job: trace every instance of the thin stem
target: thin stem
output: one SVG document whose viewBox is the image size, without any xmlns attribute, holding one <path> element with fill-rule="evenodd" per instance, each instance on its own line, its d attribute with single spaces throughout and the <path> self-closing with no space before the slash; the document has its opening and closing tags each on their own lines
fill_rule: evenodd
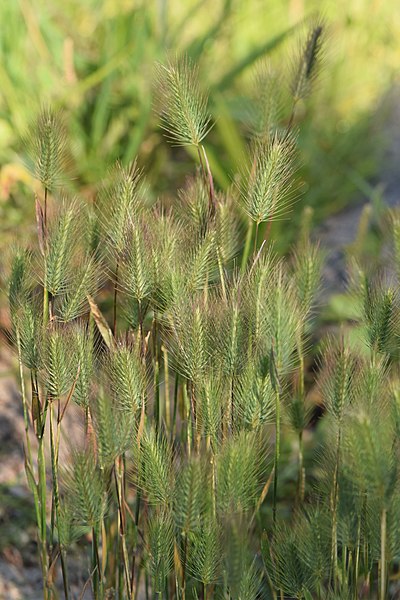
<svg viewBox="0 0 400 600">
<path fill-rule="evenodd" d="M 258 220 L 256 223 L 254 239 L 254 245 L 253 250 L 254 256 L 256 256 L 258 244 L 258 234 L 260 222 Z"/>
<path fill-rule="evenodd" d="M 155 428 L 157 434 L 160 426 L 161 419 L 160 408 L 160 391 L 159 370 L 158 347 L 158 339 L 157 341 L 158 331 L 157 314 L 155 310 L 153 321 L 153 360 L 154 382 L 154 416 Z"/>
<path fill-rule="evenodd" d="M 20 383 L 23 408 L 24 425 L 26 442 L 27 456 L 28 463 L 32 473 L 33 471 L 32 453 L 29 433 L 29 425 L 28 406 L 27 401 L 22 358 L 21 343 L 19 330 L 17 327 L 16 329 L 18 358 Z"/>
<path fill-rule="evenodd" d="M 129 567 L 129 563 L 126 545 L 126 540 L 125 536 L 126 532 L 126 520 L 124 496 L 123 484 L 124 476 L 124 465 L 122 457 L 119 457 L 114 464 L 114 470 L 116 486 L 118 509 L 119 531 L 120 539 L 121 543 L 122 559 L 123 560 L 127 591 L 130 589 Z"/>
<path fill-rule="evenodd" d="M 63 585 L 65 600 L 69 600 L 70 597 L 69 592 L 69 587 L 68 570 L 66 558 L 66 553 L 65 551 L 61 546 L 60 551 L 61 567 L 62 571 Z"/>
<path fill-rule="evenodd" d="M 303 428 L 299 433 L 299 461 L 298 484 L 298 495 L 300 503 L 304 502 L 305 486 L 305 480 L 304 457 Z M 303 353 L 302 338 L 300 333 L 300 338 L 298 342 L 299 368 L 299 392 L 300 398 L 303 404 L 303 414 L 305 414 L 305 396 L 304 373 L 304 358 Z"/>
<path fill-rule="evenodd" d="M 247 230 L 245 243 L 243 252 L 242 256 L 241 267 L 241 271 L 242 275 L 245 272 L 248 260 L 250 255 L 251 249 L 251 243 L 253 231 L 253 222 L 250 218 L 248 221 L 248 226 Z"/>
<path fill-rule="evenodd" d="M 133 554 L 131 573 L 131 580 L 130 591 L 132 599 L 136 598 L 136 592 L 138 588 L 138 584 L 140 572 L 140 564 L 139 567 L 137 576 L 135 584 L 135 573 L 136 553 L 137 549 L 135 547 Z M 136 502 L 135 519 L 136 532 L 138 537 L 139 526 L 139 522 L 141 502 L 141 494 L 139 490 L 137 490 Z"/>
<path fill-rule="evenodd" d="M 210 209 L 210 214 L 212 218 L 215 214 L 216 206 L 215 192 L 213 178 L 204 145 L 198 145 L 198 153 L 201 167 L 205 180 L 208 185 L 209 189 Z M 202 154 L 203 154 L 205 165 L 203 164 Z"/>
<path fill-rule="evenodd" d="M 169 378 L 169 368 L 168 353 L 167 349 L 163 346 L 162 348 L 164 367 L 164 383 L 165 405 L 165 417 L 166 427 L 167 431 L 170 431 L 171 424 L 170 405 L 170 401 Z"/>
<path fill-rule="evenodd" d="M 48 567 L 47 542 L 46 508 L 46 470 L 44 450 L 44 440 L 42 436 L 39 440 L 38 457 L 38 485 L 40 512 L 40 519 L 39 534 L 41 545 L 41 558 L 44 589 L 44 599 L 47 600 L 49 596 L 47 587 Z"/>
<path fill-rule="evenodd" d="M 356 552 L 355 561 L 354 584 L 354 596 L 355 600 L 357 600 L 358 596 L 358 592 L 357 588 L 359 572 L 360 545 L 361 533 L 361 517 L 359 514 L 358 518 L 357 533 Z"/>
<path fill-rule="evenodd" d="M 116 337 L 117 327 L 117 311 L 118 289 L 119 267 L 119 258 L 117 258 L 116 265 L 115 277 L 114 288 L 113 311 L 113 334 L 114 338 Z"/>
<path fill-rule="evenodd" d="M 44 189 L 44 222 L 45 236 L 47 236 L 47 205 L 48 193 L 48 189 L 46 186 Z"/>
<path fill-rule="evenodd" d="M 274 529 L 276 524 L 277 508 L 277 493 L 279 474 L 280 445 L 280 396 L 278 386 L 275 392 L 276 427 L 275 428 L 275 447 L 274 470 L 274 479 L 273 502 L 273 523 Z"/>
<path fill-rule="evenodd" d="M 381 515 L 381 537 L 380 576 L 380 600 L 385 600 L 386 596 L 386 541 L 387 519 L 387 509 L 383 507 Z"/>
<path fill-rule="evenodd" d="M 178 373 L 175 373 L 174 395 L 173 417 L 173 420 L 171 430 L 171 441 L 173 441 L 175 436 L 176 430 L 176 425 L 177 407 L 178 401 L 179 381 L 179 377 Z"/>
<path fill-rule="evenodd" d="M 92 556 L 93 578 L 93 588 L 95 600 L 102 600 L 102 595 L 101 591 L 102 587 L 100 562 L 98 544 L 96 528 L 94 525 L 92 528 Z"/>
<path fill-rule="evenodd" d="M 338 564 L 337 541 L 337 510 L 339 494 L 339 464 L 340 456 L 341 434 L 341 425 L 339 422 L 338 428 L 336 448 L 336 461 L 333 480 L 332 512 L 332 544 L 331 557 L 333 570 L 334 590 L 336 591 L 337 587 L 338 573 Z"/>
<path fill-rule="evenodd" d="M 299 499 L 301 503 L 304 501 L 305 489 L 305 479 L 304 458 L 304 454 L 303 445 L 304 447 L 303 438 L 303 433 L 302 429 L 299 433 L 299 462 L 298 485 L 298 491 Z"/>
<path fill-rule="evenodd" d="M 44 236 L 45 240 L 44 247 L 44 275 L 43 298 L 43 327 L 46 328 L 49 318 L 49 297 L 46 280 L 47 280 L 47 268 L 46 264 L 47 262 L 46 258 L 47 250 L 47 206 L 48 190 L 45 186 L 44 195 Z"/>
</svg>

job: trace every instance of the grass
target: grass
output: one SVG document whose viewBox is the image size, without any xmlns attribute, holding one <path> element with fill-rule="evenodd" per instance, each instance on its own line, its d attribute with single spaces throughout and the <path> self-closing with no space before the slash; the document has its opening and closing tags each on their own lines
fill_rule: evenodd
<svg viewBox="0 0 400 600">
<path fill-rule="evenodd" d="M 33 129 L 29 166 L 37 182 L 35 246 L 15 250 L 9 270 L 8 289 L 12 342 L 18 360 L 25 425 L 26 474 L 34 504 L 44 600 L 57 597 L 53 566 L 60 564 L 65 599 L 71 598 L 68 555 L 78 540 L 87 551 L 89 565 L 85 586 L 96 600 L 112 595 L 121 599 L 139 598 L 143 589 L 155 598 L 324 598 L 356 598 L 366 589 L 371 597 L 389 599 L 400 553 L 399 518 L 399 311 L 397 279 L 387 280 L 364 258 L 361 223 L 358 241 L 348 253 L 359 343 L 351 342 L 347 327 L 318 345 L 315 328 L 322 259 L 318 246 L 310 243 L 307 212 L 287 258 L 279 258 L 270 235 L 271 227 L 296 192 L 297 110 L 311 92 L 319 61 L 320 24 L 313 24 L 293 58 L 292 95 L 282 102 L 283 118 L 277 113 L 274 95 L 270 97 L 249 142 L 242 141 L 251 165 L 242 164 L 229 191 L 222 189 L 214 175 L 207 137 L 214 135 L 208 102 L 191 61 L 170 59 L 159 68 L 159 105 L 166 134 L 193 154 L 197 165 L 183 187 L 171 197 L 154 199 L 135 160 L 128 167 L 118 162 L 99 185 L 95 200 L 71 196 L 61 188 L 69 174 L 63 167 L 69 152 L 61 117 L 48 108 L 41 112 Z M 75 402 L 83 426 L 80 444 L 71 448 L 65 416 Z M 399 217 L 392 213 L 383 219 L 394 243 L 393 266 L 399 266 Z M 60 445 L 69 448 L 70 460 L 60 460 Z M 321 408 L 319 418 L 311 397 L 317 394 Z M 267 81 L 272 71 L 266 70 L 259 81 Z M 38 443 L 32 448 L 30 433 Z"/>
</svg>

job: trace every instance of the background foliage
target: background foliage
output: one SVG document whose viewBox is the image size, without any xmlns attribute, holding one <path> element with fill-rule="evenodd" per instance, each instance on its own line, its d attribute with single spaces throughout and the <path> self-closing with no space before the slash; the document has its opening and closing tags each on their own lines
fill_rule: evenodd
<svg viewBox="0 0 400 600">
<path fill-rule="evenodd" d="M 218 186 L 226 190 L 245 150 L 239 134 L 246 132 L 246 97 L 252 94 L 255 67 L 266 57 L 272 58 L 279 73 L 287 66 L 285 47 L 295 46 L 301 22 L 318 10 L 328 20 L 330 33 L 324 71 L 317 91 L 298 115 L 302 123 L 300 143 L 303 166 L 300 175 L 308 201 L 316 210 L 317 219 L 340 209 L 356 196 L 365 181 L 376 175 L 382 146 L 377 127 L 372 128 L 370 117 L 384 97 L 394 78 L 400 15 L 389 3 L 382 0 L 323 1 L 284 0 L 265 2 L 261 0 L 186 0 L 163 0 L 159 2 L 95 0 L 56 2 L 45 0 L 20 0 L 16 2 L 2 2 L 0 9 L 1 22 L 5 23 L 0 40 L 0 207 L 2 240 L 18 222 L 31 222 L 33 203 L 29 201 L 34 184 L 18 157 L 21 139 L 41 104 L 50 103 L 64 109 L 67 115 L 67 126 L 75 141 L 70 165 L 76 181 L 90 197 L 106 166 L 118 158 L 127 163 L 139 154 L 155 194 L 171 190 L 190 170 L 190 159 L 185 151 L 168 147 L 158 127 L 158 120 L 152 108 L 154 63 L 165 58 L 166 53 L 184 52 L 199 64 L 201 85 L 211 88 L 210 101 L 213 117 L 218 116 L 213 132 L 207 141 L 209 158 Z M 275 224 L 273 229 L 278 239 L 280 224 Z"/>
</svg>

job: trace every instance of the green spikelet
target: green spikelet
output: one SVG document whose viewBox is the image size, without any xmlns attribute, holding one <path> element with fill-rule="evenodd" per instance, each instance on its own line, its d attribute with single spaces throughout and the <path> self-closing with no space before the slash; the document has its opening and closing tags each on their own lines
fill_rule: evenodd
<svg viewBox="0 0 400 600">
<path fill-rule="evenodd" d="M 179 191 L 177 207 L 176 207 L 179 218 L 185 227 L 189 227 L 193 234 L 202 239 L 207 231 L 210 217 L 209 210 L 209 194 L 203 178 L 199 177 L 188 179 L 184 188 Z"/>
<path fill-rule="evenodd" d="M 146 430 L 141 440 L 138 458 L 138 465 L 137 482 L 139 486 L 146 493 L 149 503 L 163 505 L 167 505 L 172 501 L 174 488 L 173 483 L 174 470 L 173 469 L 173 457 L 172 450 L 165 438 L 156 436 L 154 430 Z"/>
<path fill-rule="evenodd" d="M 204 239 L 195 246 L 191 251 L 189 257 L 187 257 L 187 246 L 182 248 L 186 259 L 185 275 L 187 292 L 192 293 L 202 290 L 208 285 L 209 281 L 217 271 L 216 240 L 215 232 L 211 230 L 205 235 Z"/>
<path fill-rule="evenodd" d="M 227 375 L 239 374 L 243 366 L 244 361 L 243 350 L 247 345 L 247 330 L 245 326 L 245 321 L 238 298 L 239 294 L 237 288 L 234 284 L 226 303 L 220 302 L 220 306 L 215 308 L 218 312 L 214 318 L 215 322 L 214 328 L 219 334 L 216 342 L 217 348 L 216 353 L 220 362 L 222 371 Z"/>
<path fill-rule="evenodd" d="M 74 356 L 71 347 L 72 338 L 68 333 L 60 327 L 56 326 L 46 331 L 45 349 L 43 361 L 45 373 L 45 379 L 48 391 L 51 396 L 55 398 L 60 398 L 67 394 L 71 388 L 77 372 L 74 368 Z"/>
<path fill-rule="evenodd" d="M 70 284 L 66 293 L 61 302 L 60 307 L 57 312 L 60 320 L 66 322 L 74 320 L 81 316 L 88 311 L 87 297 L 95 294 L 99 286 L 99 274 L 100 266 L 97 260 L 93 257 L 86 257 L 80 263 L 76 270 L 72 275 Z"/>
<path fill-rule="evenodd" d="M 10 313 L 11 317 L 14 322 L 18 311 L 26 300 L 30 285 L 30 275 L 31 257 L 29 251 L 17 248 L 15 251 L 12 258 L 11 271 L 9 278 L 8 289 L 8 297 Z"/>
<path fill-rule="evenodd" d="M 277 378 L 287 373 L 292 369 L 295 359 L 295 352 L 297 337 L 299 332 L 303 327 L 301 311 L 300 312 L 297 296 L 296 289 L 288 276 L 283 264 L 281 262 L 273 271 L 269 280 L 270 292 L 266 297 L 265 308 L 265 321 L 264 328 L 267 345 L 264 356 L 273 354 Z"/>
<path fill-rule="evenodd" d="M 274 536 L 271 546 L 266 542 L 264 543 L 263 552 L 264 559 L 269 575 L 276 590 L 281 590 L 284 594 L 294 598 L 304 598 L 304 595 L 311 590 L 314 584 L 312 577 L 312 572 L 309 568 L 300 551 L 298 546 L 299 540 L 296 530 L 288 525 L 281 524 L 275 528 Z"/>
<path fill-rule="evenodd" d="M 66 163 L 66 141 L 65 128 L 60 114 L 55 112 L 48 108 L 43 108 L 35 122 L 31 134 L 30 146 L 34 164 L 34 173 L 45 189 L 51 191 L 59 184 L 63 169 Z"/>
<path fill-rule="evenodd" d="M 120 346 L 111 351 L 107 367 L 111 389 L 114 395 L 118 406 L 125 411 L 131 411 L 134 416 L 141 406 L 146 393 L 146 374 L 140 354 L 140 350 L 136 345 L 131 346 Z"/>
<path fill-rule="evenodd" d="M 256 429 L 265 423 L 272 423 L 274 419 L 275 409 L 275 392 L 268 373 L 266 374 L 261 373 L 254 363 L 250 363 L 239 377 L 234 389 L 234 404 L 237 417 L 235 423 L 241 422 L 245 428 Z"/>
<path fill-rule="evenodd" d="M 87 453 L 74 453 L 72 463 L 66 470 L 63 475 L 63 483 L 66 491 L 70 509 L 77 524 L 93 527 L 99 523 L 105 514 L 107 506 L 106 497 L 106 487 L 103 474 L 96 464 L 93 455 L 87 451 Z"/>
<path fill-rule="evenodd" d="M 335 344 L 328 340 L 322 363 L 324 367 L 320 385 L 323 397 L 328 410 L 333 416 L 337 422 L 341 422 L 346 410 L 350 405 L 353 399 L 354 395 L 353 381 L 356 370 L 357 362 L 354 356 L 342 340 L 339 344 Z"/>
<path fill-rule="evenodd" d="M 215 221 L 216 236 L 217 242 L 217 250 L 221 264 L 226 267 L 231 267 L 231 262 L 237 255 L 239 251 L 241 242 L 241 236 L 242 232 L 233 206 L 234 200 L 229 196 L 218 196 L 217 211 Z"/>
<path fill-rule="evenodd" d="M 100 209 L 101 213 L 100 218 L 104 237 L 111 252 L 119 256 L 123 251 L 125 247 L 126 236 L 129 228 L 132 222 L 143 209 L 143 204 L 141 196 L 141 172 L 138 167 L 136 160 L 128 167 L 124 167 L 118 161 L 110 174 L 110 183 L 104 187 L 100 196 Z"/>
<path fill-rule="evenodd" d="M 357 414 L 352 415 L 351 420 L 347 425 L 344 442 L 345 446 L 344 460 L 345 466 L 350 472 L 352 481 L 357 483 L 361 490 L 367 490 L 385 502 L 391 497 L 395 488 L 397 474 L 396 453 L 392 451 L 397 448 L 398 443 L 395 437 L 395 431 L 391 414 L 384 414 L 381 408 L 374 406 L 370 415 L 365 411 L 358 410 Z"/>
<path fill-rule="evenodd" d="M 295 141 L 291 135 L 284 137 L 276 135 L 267 142 L 256 141 L 253 150 L 253 168 L 247 172 L 247 189 L 241 189 L 242 201 L 244 210 L 254 222 L 259 223 L 276 219 L 286 213 L 293 199 L 293 184 Z"/>
<path fill-rule="evenodd" d="M 265 466 L 265 456 L 263 456 L 261 441 L 256 433 L 243 432 L 225 443 L 217 457 L 217 486 L 218 502 L 221 509 L 229 514 L 230 512 L 246 510 L 254 504 L 259 492 L 259 488 Z"/>
<path fill-rule="evenodd" d="M 202 526 L 193 534 L 189 548 L 188 567 L 194 578 L 202 582 L 204 586 L 217 582 L 220 575 L 220 570 L 222 559 L 222 551 L 220 533 L 220 528 L 217 521 L 209 514 L 208 518 L 204 520 Z"/>
<path fill-rule="evenodd" d="M 222 409 L 227 400 L 224 396 L 224 383 L 221 376 L 211 371 L 206 379 L 201 381 L 198 388 L 197 399 L 197 420 L 199 429 L 215 443 L 217 442 L 222 422 Z"/>
<path fill-rule="evenodd" d="M 169 139 L 177 145 L 193 145 L 198 147 L 206 135 L 210 127 L 210 117 L 207 111 L 207 97 L 201 92 L 198 80 L 198 69 L 186 58 L 185 58 L 159 66 L 158 75 L 160 86 L 160 103 L 162 123 Z"/>
<path fill-rule="evenodd" d="M 261 578 L 260 573 L 256 564 L 256 560 L 249 547 L 249 542 L 247 529 L 245 519 L 237 520 L 232 520 L 228 525 L 224 534 L 226 541 L 225 546 L 226 550 L 224 567 L 226 571 L 229 590 L 231 597 L 237 599 L 242 599 L 255 600 L 260 587 Z"/>
<path fill-rule="evenodd" d="M 43 338 L 41 333 L 42 325 L 42 321 L 40 312 L 36 306 L 32 303 L 25 303 L 21 308 L 20 314 L 18 316 L 18 322 L 17 326 L 21 344 L 21 351 L 23 364 L 28 368 L 34 371 L 38 372 L 42 366 L 43 353 L 42 349 L 43 345 Z"/>
<path fill-rule="evenodd" d="M 208 312 L 208 308 L 205 304 L 202 298 L 196 298 L 191 302 L 185 299 L 175 305 L 167 317 L 167 324 L 171 332 L 171 336 L 167 341 L 180 373 L 195 383 L 200 383 L 203 379 L 208 365 L 210 361 L 209 344 L 209 338 L 210 318 Z"/>
<path fill-rule="evenodd" d="M 250 125 L 253 136 L 259 139 L 267 141 L 275 136 L 278 130 L 282 117 L 283 111 L 281 93 L 282 89 L 281 84 L 281 78 L 277 72 L 273 70 L 270 65 L 262 65 L 256 72 L 255 76 L 253 96 L 254 98 L 250 111 Z"/>
<path fill-rule="evenodd" d="M 150 264 L 153 289 L 153 295 L 152 299 L 154 307 L 162 313 L 173 300 L 173 276 L 176 259 L 179 251 L 178 246 L 178 241 L 180 233 L 180 227 L 173 220 L 171 216 L 154 212 L 154 221 L 152 229 L 150 233 L 151 237 L 151 260 Z"/>
<path fill-rule="evenodd" d="M 129 229 L 126 242 L 126 252 L 124 255 L 122 265 L 122 276 L 121 278 L 122 284 L 127 294 L 140 303 L 149 297 L 153 290 L 151 276 L 151 272 L 148 267 L 151 260 L 149 249 L 145 236 L 148 235 L 144 228 L 137 223 Z"/>
<path fill-rule="evenodd" d="M 365 275 L 362 287 L 363 293 L 363 311 L 367 329 L 367 340 L 371 348 L 376 351 L 389 355 L 394 354 L 397 348 L 396 340 L 398 335 L 400 318 L 398 290 L 385 284 L 382 280 L 374 282 Z"/>
<path fill-rule="evenodd" d="M 108 395 L 104 391 L 100 390 L 92 399 L 90 407 L 94 425 L 98 450 L 99 463 L 103 468 L 107 467 L 111 467 L 117 457 L 123 454 L 129 448 L 134 436 L 134 416 L 130 412 L 119 409 Z"/>
<path fill-rule="evenodd" d="M 72 202 L 69 206 L 64 206 L 55 224 L 50 229 L 48 240 L 48 248 L 46 256 L 44 281 L 46 289 L 53 297 L 68 291 L 71 285 L 73 265 L 71 258 L 76 248 L 76 236 L 80 221 L 79 212 L 76 202 Z"/>
<path fill-rule="evenodd" d="M 75 386 L 72 398 L 81 407 L 88 408 L 90 401 L 90 395 L 95 366 L 95 351 L 92 337 L 87 329 L 83 326 L 77 326 L 72 330 L 71 339 L 71 343 L 73 350 L 73 369 L 75 376 Z"/>
<path fill-rule="evenodd" d="M 305 98 L 310 91 L 312 85 L 315 80 L 321 58 L 323 31 L 323 27 L 322 23 L 318 22 L 311 27 L 308 33 L 307 38 L 296 59 L 293 66 L 293 75 L 291 85 L 291 91 L 295 102 Z"/>
<path fill-rule="evenodd" d="M 172 569 L 173 563 L 173 543 L 174 539 L 173 524 L 170 514 L 162 510 L 153 513 L 149 519 L 148 528 L 148 535 L 150 571 L 153 581 L 154 591 L 160 594 L 165 590 L 166 580 Z"/>
<path fill-rule="evenodd" d="M 207 490 L 209 487 L 209 476 L 205 462 L 200 459 L 192 459 L 187 463 L 182 465 L 178 473 L 174 503 L 174 514 L 177 527 L 187 536 L 198 528 L 201 522 L 201 517 L 207 509 L 209 500 Z"/>
<path fill-rule="evenodd" d="M 70 501 L 65 498 L 61 506 L 58 511 L 57 527 L 58 539 L 61 548 L 68 548 L 87 532 L 87 527 L 77 524 L 75 520 L 76 516 L 73 512 L 73 508 L 70 503 Z"/>
<path fill-rule="evenodd" d="M 318 246 L 314 245 L 309 242 L 305 242 L 297 250 L 294 257 L 294 274 L 296 287 L 298 291 L 299 301 L 300 306 L 306 315 L 309 315 L 314 305 L 316 294 L 318 293 L 320 282 L 322 258 Z"/>
</svg>

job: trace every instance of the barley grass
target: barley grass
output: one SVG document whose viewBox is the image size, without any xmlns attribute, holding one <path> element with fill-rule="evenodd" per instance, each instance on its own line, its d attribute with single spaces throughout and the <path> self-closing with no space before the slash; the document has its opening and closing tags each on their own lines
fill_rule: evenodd
<svg viewBox="0 0 400 600">
<path fill-rule="evenodd" d="M 199 165 L 172 205 L 150 202 L 136 161 L 129 167 L 118 165 L 107 174 L 95 205 L 64 196 L 56 188 L 66 141 L 61 142 L 58 116 L 45 109 L 33 130 L 35 154 L 34 171 L 43 186 L 37 201 L 38 241 L 36 248 L 15 251 L 9 278 L 9 301 L 13 339 L 18 358 L 25 429 L 26 474 L 34 502 L 45 600 L 59 597 L 51 571 L 60 561 L 65 599 L 71 599 L 68 553 L 78 539 L 89 555 L 86 588 L 96 600 L 113 597 L 132 600 L 150 594 L 155 598 L 300 598 L 357 598 L 367 587 L 371 597 L 387 598 L 400 553 L 399 450 L 400 416 L 398 354 L 400 311 L 397 289 L 357 263 L 354 291 L 359 305 L 360 346 L 351 345 L 345 333 L 326 339 L 316 373 L 309 368 L 310 357 L 319 351 L 314 345 L 316 303 L 323 259 L 317 246 L 308 241 L 310 213 L 305 214 L 297 243 L 288 258 L 279 258 L 259 226 L 283 215 L 293 199 L 296 141 L 292 113 L 287 114 L 285 128 L 275 125 L 276 100 L 265 104 L 273 113 L 263 116 L 249 144 L 250 168 L 243 170 L 227 195 L 216 189 L 203 142 L 212 124 L 196 71 L 187 60 L 179 60 L 160 67 L 163 127 L 176 143 L 196 146 Z M 309 91 L 318 62 L 322 25 L 312 29 L 298 58 L 292 86 L 294 108 Z M 70 460 L 61 460 L 60 447 L 68 448 L 68 413 L 74 403 L 82 419 L 81 445 L 70 449 Z M 317 389 L 324 410 L 314 454 L 305 442 L 311 431 L 310 391 Z M 240 244 L 245 219 L 250 219 L 244 249 Z M 398 244 L 398 219 L 392 218 L 395 248 Z M 31 446 L 30 430 L 37 437 L 37 445 Z"/>
</svg>

